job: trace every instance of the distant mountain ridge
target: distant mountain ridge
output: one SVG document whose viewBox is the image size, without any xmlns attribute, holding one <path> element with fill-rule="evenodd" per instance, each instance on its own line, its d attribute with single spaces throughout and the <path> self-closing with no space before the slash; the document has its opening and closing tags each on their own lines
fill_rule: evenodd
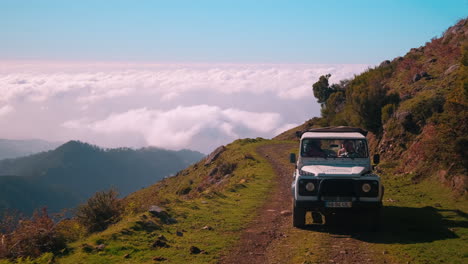
<svg viewBox="0 0 468 264">
<path fill-rule="evenodd" d="M 37 153 L 54 149 L 63 143 L 57 142 L 53 142 L 37 139 L 18 140 L 4 139 L 0 139 L 0 159 L 15 158 L 29 155 Z"/>
<path fill-rule="evenodd" d="M 33 209 L 42 206 L 48 206 L 52 212 L 68 207 L 73 207 L 82 202 L 97 191 L 113 188 L 117 189 L 122 196 L 154 183 L 185 168 L 191 164 L 202 159 L 204 155 L 198 152 L 189 150 L 173 151 L 155 148 L 144 148 L 135 150 L 128 148 L 104 149 L 85 143 L 77 141 L 70 141 L 53 150 L 15 159 L 0 160 L 0 210 L 7 208 L 15 208 L 30 214 Z"/>
</svg>

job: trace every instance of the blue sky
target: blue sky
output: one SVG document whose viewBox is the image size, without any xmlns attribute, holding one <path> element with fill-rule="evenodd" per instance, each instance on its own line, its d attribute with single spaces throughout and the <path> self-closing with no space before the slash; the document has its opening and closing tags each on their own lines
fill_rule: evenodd
<svg viewBox="0 0 468 264">
<path fill-rule="evenodd" d="M 435 36 L 439 36 L 448 27 L 468 14 L 468 0 L 412 1 L 397 0 L 391 1 L 360 0 L 354 1 L 238 1 L 208 1 L 204 0 L 194 1 L 117 1 L 76 1 L 50 0 L 34 1 L 0 0 L 0 60 L 46 60 L 125 61 L 259 63 L 357 63 L 376 64 L 383 60 L 403 55 L 411 48 L 420 46 Z"/>
</svg>

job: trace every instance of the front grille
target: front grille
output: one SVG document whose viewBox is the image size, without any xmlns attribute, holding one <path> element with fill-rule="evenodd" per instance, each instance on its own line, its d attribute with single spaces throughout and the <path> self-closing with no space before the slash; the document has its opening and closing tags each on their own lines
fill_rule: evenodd
<svg viewBox="0 0 468 264">
<path fill-rule="evenodd" d="M 353 197 L 349 197 L 335 196 L 322 196 L 322 200 L 325 201 L 353 201 Z"/>
<path fill-rule="evenodd" d="M 375 180 L 364 180 L 342 179 L 304 179 L 299 181 L 299 195 L 304 196 L 318 196 L 325 200 L 332 200 L 342 198 L 349 201 L 353 197 L 377 197 L 379 193 L 379 182 Z M 313 182 L 315 185 L 315 189 L 311 192 L 307 191 L 304 186 L 309 182 Z M 362 189 L 362 185 L 366 183 L 371 184 L 371 190 L 366 194 Z"/>
<path fill-rule="evenodd" d="M 328 197 L 333 196 L 348 197 L 352 197 L 356 196 L 354 181 L 352 180 L 340 179 L 336 179 L 338 180 L 322 180 L 320 188 L 321 196 L 326 196 Z"/>
</svg>

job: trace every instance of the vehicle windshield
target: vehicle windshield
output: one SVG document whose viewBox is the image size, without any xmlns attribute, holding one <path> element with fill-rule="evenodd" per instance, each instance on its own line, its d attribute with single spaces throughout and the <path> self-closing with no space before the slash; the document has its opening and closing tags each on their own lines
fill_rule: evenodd
<svg viewBox="0 0 468 264">
<path fill-rule="evenodd" d="M 324 139 L 306 138 L 302 140 L 301 151 L 301 157 L 326 158 L 368 158 L 368 153 L 367 144 L 365 139 Z"/>
</svg>

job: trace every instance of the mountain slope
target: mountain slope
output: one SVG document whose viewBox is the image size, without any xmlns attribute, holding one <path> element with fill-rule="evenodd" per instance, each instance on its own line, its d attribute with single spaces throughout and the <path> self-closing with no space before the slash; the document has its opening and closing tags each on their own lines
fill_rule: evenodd
<svg viewBox="0 0 468 264">
<path fill-rule="evenodd" d="M 14 176 L 0 176 L 0 215 L 4 208 L 14 209 L 28 213 L 32 212 L 36 209 L 44 207 L 47 207 L 50 212 L 57 212 L 64 208 L 68 207 L 71 204 L 77 204 L 80 200 L 64 190 L 55 189 L 46 185 L 40 185 L 35 182 L 29 180 L 22 177 Z"/>
<path fill-rule="evenodd" d="M 30 206 L 22 206 L 18 207 L 6 202 L 6 198 L 11 201 L 17 199 L 21 192 L 27 192 L 33 185 L 41 195 L 30 197 L 33 204 L 40 203 L 52 208 L 74 207 L 97 191 L 111 188 L 115 188 L 124 196 L 134 191 L 160 180 L 164 177 L 175 173 L 202 158 L 203 154 L 188 150 L 178 151 L 171 151 L 153 148 L 147 148 L 136 150 L 126 148 L 105 150 L 82 142 L 70 141 L 54 150 L 16 159 L 9 159 L 0 161 L 0 175 L 13 175 L 19 178 L 7 177 L 2 177 L 3 183 L 16 186 L 14 192 L 3 193 L 4 198 L 3 203 L 15 208 L 25 210 L 30 213 Z M 65 194 L 64 199 L 71 202 L 63 204 L 63 199 L 58 199 L 56 203 L 52 198 L 59 192 Z M 41 194 L 50 193 L 48 197 Z"/>
<path fill-rule="evenodd" d="M 304 229 L 292 228 L 290 212 L 290 186 L 293 164 L 288 164 L 287 153 L 297 151 L 297 142 L 253 139 L 236 140 L 222 149 L 218 155 L 210 155 L 215 159 L 206 159 L 182 171 L 177 175 L 134 193 L 125 198 L 126 214 L 121 221 L 102 232 L 96 233 L 70 244 L 69 254 L 55 258 L 57 263 L 237 263 L 343 263 L 404 263 L 409 260 L 413 263 L 428 263 L 433 262 L 462 263 L 466 253 L 461 249 L 468 236 L 466 225 L 467 200 L 453 199 L 445 187 L 430 181 L 415 184 L 390 172 L 381 174 L 386 185 L 386 198 L 384 202 L 382 231 L 368 232 L 356 228 L 363 224 L 354 220 L 355 216 L 340 220 L 336 225 L 312 226 L 310 217 Z M 153 206 L 158 206 L 167 212 L 159 214 L 147 211 Z M 98 245 L 105 248 L 100 251 Z"/>
<path fill-rule="evenodd" d="M 329 85 L 327 76 L 323 76 L 314 86 L 314 93 L 322 103 L 322 117 L 312 119 L 301 126 L 282 133 L 275 139 L 295 139 L 295 131 L 317 126 L 334 126 L 345 125 L 361 127 L 371 132 L 371 151 L 381 154 L 384 166 L 396 168 L 398 173 L 405 173 L 415 181 L 431 176 L 436 177 L 460 194 L 467 194 L 468 182 L 467 175 L 468 169 L 468 152 L 466 148 L 468 140 L 468 19 L 463 19 L 444 33 L 442 37 L 433 39 L 424 46 L 410 50 L 405 56 L 396 58 L 391 61 L 384 61 L 378 66 L 339 84 Z"/>
<path fill-rule="evenodd" d="M 16 140 L 0 139 L 0 159 L 15 158 L 29 155 L 37 153 L 54 149 L 62 143 L 54 142 L 48 142 L 48 141 L 32 139 L 33 140 Z"/>
<path fill-rule="evenodd" d="M 180 172 L 176 176 L 165 179 L 149 187 L 133 193 L 124 199 L 127 215 L 118 223 L 107 230 L 90 236 L 70 245 L 72 254 L 57 259 L 58 263 L 151 263 L 166 259 L 166 263 L 216 263 L 223 252 L 238 239 L 242 229 L 252 220 L 259 205 L 263 204 L 266 197 L 275 183 L 275 174 L 269 165 L 256 151 L 257 147 L 272 143 L 262 139 L 245 139 L 236 141 L 215 151 L 212 155 Z M 94 247 L 96 240 L 106 245 L 105 250 L 100 252 L 83 250 L 83 243 Z M 168 214 L 153 214 L 147 211 L 153 205 L 162 207 Z M 199 248 L 203 252 L 191 253 L 191 246 Z M 160 239 L 167 242 L 167 247 L 155 242 Z"/>
</svg>

